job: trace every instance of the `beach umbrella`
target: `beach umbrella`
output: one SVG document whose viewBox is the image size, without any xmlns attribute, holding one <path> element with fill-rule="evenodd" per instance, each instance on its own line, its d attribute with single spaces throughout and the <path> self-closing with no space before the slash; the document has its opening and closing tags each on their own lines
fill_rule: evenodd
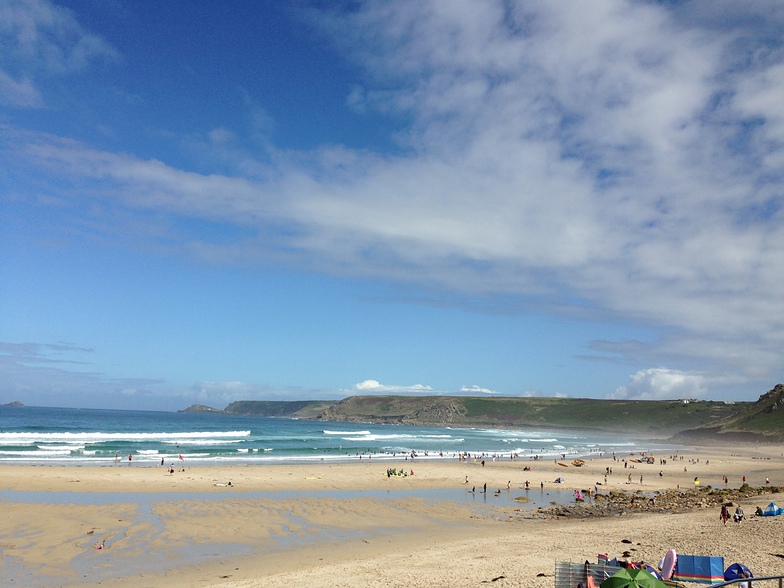
<svg viewBox="0 0 784 588">
<path fill-rule="evenodd" d="M 646 570 L 621 568 L 619 571 L 605 580 L 600 584 L 600 588 L 666 588 L 665 584 Z"/>
</svg>

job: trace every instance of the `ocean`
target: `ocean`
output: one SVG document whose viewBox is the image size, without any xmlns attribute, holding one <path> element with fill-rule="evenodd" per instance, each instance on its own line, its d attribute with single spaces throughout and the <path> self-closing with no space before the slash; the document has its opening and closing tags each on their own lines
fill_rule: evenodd
<svg viewBox="0 0 784 588">
<path fill-rule="evenodd" d="M 523 430 L 405 426 L 384 424 L 348 423 L 216 414 L 179 413 L 175 412 L 0 406 L 0 463 L 54 465 L 110 465 L 127 462 L 130 455 L 133 465 L 154 465 L 187 462 L 193 464 L 253 464 L 328 460 L 347 461 L 368 458 L 392 461 L 415 455 L 417 460 L 451 458 L 464 454 L 492 459 L 571 459 L 615 452 L 624 454 L 661 449 L 665 444 L 597 433 L 529 429 Z"/>
</svg>

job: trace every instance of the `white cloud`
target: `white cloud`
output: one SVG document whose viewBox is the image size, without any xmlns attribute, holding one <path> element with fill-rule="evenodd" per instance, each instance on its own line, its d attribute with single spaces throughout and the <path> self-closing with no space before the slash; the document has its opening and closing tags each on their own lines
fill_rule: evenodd
<svg viewBox="0 0 784 588">
<path fill-rule="evenodd" d="M 525 300 L 526 306 L 574 316 L 604 316 L 663 329 L 662 343 L 643 350 L 648 359 L 678 352 L 680 361 L 703 370 L 725 363 L 725 371 L 751 378 L 778 374 L 784 342 L 784 298 L 780 294 L 784 263 L 784 210 L 780 190 L 784 161 L 782 88 L 784 55 L 747 24 L 764 13 L 767 31 L 784 30 L 781 12 L 768 3 L 748 18 L 720 21 L 693 8 L 684 20 L 666 4 L 606 0 L 593 2 L 495 3 L 420 2 L 362 3 L 355 12 L 317 18 L 369 73 L 363 87 L 353 86 L 347 101 L 358 110 L 387 110 L 413 121 L 401 136 L 401 154 L 391 156 L 329 145 L 308 154 L 265 150 L 264 162 L 249 167 L 250 154 L 237 157 L 238 174 L 204 176 L 157 161 L 110 153 L 44 135 L 6 133 L 5 155 L 52 174 L 131 213 L 155 212 L 237 225 L 249 236 L 236 243 L 209 242 L 201 233 L 177 236 L 184 251 L 212 260 L 276 261 L 335 273 L 404 282 L 453 296 Z M 616 393 L 634 396 L 684 390 L 703 391 L 700 377 L 672 370 L 644 371 Z M 371 380 L 356 385 L 355 390 L 428 392 L 429 386 L 387 386 Z M 60 52 L 59 64 L 88 62 L 75 56 Z M 101 56 L 101 46 L 86 42 L 84 55 Z M 33 48 L 49 41 L 33 27 Z M 218 144 L 230 136 L 218 127 L 211 137 Z M 743 27 L 743 52 L 738 53 L 739 31 Z"/>
<path fill-rule="evenodd" d="M 628 385 L 620 387 L 608 398 L 623 399 L 656 400 L 698 398 L 705 397 L 708 391 L 706 377 L 704 375 L 663 368 L 651 368 L 649 369 L 641 370 L 630 376 L 630 381 Z"/>
<path fill-rule="evenodd" d="M 27 108 L 39 107 L 43 105 L 43 101 L 38 91 L 29 79 L 24 79 L 16 80 L 0 69 L 0 104 L 16 107 Z"/>
<path fill-rule="evenodd" d="M 42 0 L 6 0 L 0 4 L 0 45 L 4 48 L 0 55 L 0 104 L 26 108 L 43 106 L 43 100 L 35 82 L 54 76 L 66 75 L 81 71 L 96 63 L 117 60 L 118 53 L 103 39 L 84 30 L 69 10 Z"/>
<path fill-rule="evenodd" d="M 477 394 L 495 394 L 497 393 L 493 390 L 475 385 L 471 386 L 464 386 L 460 388 L 460 394 L 470 394 L 472 395 Z"/>
<path fill-rule="evenodd" d="M 411 385 L 385 385 L 376 380 L 365 380 L 354 385 L 354 391 L 363 394 L 434 394 L 433 389 L 429 386 L 419 384 Z"/>
</svg>

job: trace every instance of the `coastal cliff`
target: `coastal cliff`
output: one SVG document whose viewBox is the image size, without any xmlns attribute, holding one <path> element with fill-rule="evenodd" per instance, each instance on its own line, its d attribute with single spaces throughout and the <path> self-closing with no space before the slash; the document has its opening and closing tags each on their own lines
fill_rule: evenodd
<svg viewBox="0 0 784 588">
<path fill-rule="evenodd" d="M 686 442 L 694 444 L 719 441 L 729 444 L 733 442 L 752 443 L 769 443 L 784 442 L 784 385 L 779 384 L 761 396 L 755 403 L 744 403 L 734 414 L 699 427 L 690 428 L 679 433 L 675 438 L 678 442 Z"/>
<path fill-rule="evenodd" d="M 221 410 L 201 405 L 194 405 L 182 411 L 349 422 L 382 423 L 406 425 L 501 428 L 563 429 L 602 431 L 666 438 L 683 443 L 774 443 L 784 441 L 784 385 L 780 384 L 763 395 L 755 402 L 731 402 L 696 400 L 672 400 L 660 401 L 553 398 L 416 396 L 352 396 L 339 401 L 236 401 Z"/>
</svg>

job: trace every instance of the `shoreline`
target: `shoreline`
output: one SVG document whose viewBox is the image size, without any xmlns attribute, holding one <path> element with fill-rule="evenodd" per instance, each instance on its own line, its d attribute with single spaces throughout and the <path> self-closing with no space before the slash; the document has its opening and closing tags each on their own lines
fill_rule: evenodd
<svg viewBox="0 0 784 588">
<path fill-rule="evenodd" d="M 596 561 L 596 553 L 620 555 L 629 548 L 620 539 L 633 540 L 634 556 L 653 563 L 671 546 L 684 553 L 741 558 L 757 576 L 773 574 L 782 568 L 784 517 L 753 517 L 754 508 L 782 498 L 775 494 L 742 497 L 748 520 L 739 526 L 722 526 L 715 506 L 688 506 L 679 510 L 655 512 L 644 507 L 622 508 L 610 516 L 590 516 L 591 505 L 569 506 L 566 516 L 539 506 L 532 511 L 496 496 L 495 491 L 520 493 L 526 479 L 534 492 L 586 490 L 598 487 L 601 493 L 629 496 L 694 490 L 694 477 L 699 477 L 701 488 L 725 488 L 739 488 L 745 475 L 750 486 L 784 486 L 784 460 L 779 446 L 734 448 L 724 454 L 721 448 L 682 448 L 677 459 L 662 455 L 652 464 L 627 461 L 640 455 L 587 459 L 582 467 L 560 467 L 553 461 L 486 461 L 486 465 L 449 458 L 403 462 L 416 473 L 407 477 L 386 477 L 387 462 L 368 460 L 334 463 L 186 467 L 172 475 L 157 466 L 44 466 L 0 465 L 0 491 L 17 493 L 14 501 L 3 501 L 4 526 L 0 532 L 0 575 L 15 578 L 18 585 L 139 586 L 248 588 L 309 583 L 321 586 L 472 586 L 502 576 L 497 585 L 552 588 L 555 560 Z M 486 483 L 488 491 L 479 505 L 448 500 L 394 496 L 399 491 L 479 488 Z M 57 493 L 81 493 L 85 500 L 61 505 L 54 500 Z M 136 504 L 125 499 L 136 492 L 150 497 Z M 245 496 L 250 492 L 276 492 L 276 498 Z M 90 493 L 99 493 L 107 499 L 91 503 Z M 24 493 L 42 493 L 25 503 Z M 92 547 L 105 540 L 105 550 Z M 614 470 L 604 484 L 607 468 Z M 194 498 L 194 492 L 211 498 Z"/>
</svg>

